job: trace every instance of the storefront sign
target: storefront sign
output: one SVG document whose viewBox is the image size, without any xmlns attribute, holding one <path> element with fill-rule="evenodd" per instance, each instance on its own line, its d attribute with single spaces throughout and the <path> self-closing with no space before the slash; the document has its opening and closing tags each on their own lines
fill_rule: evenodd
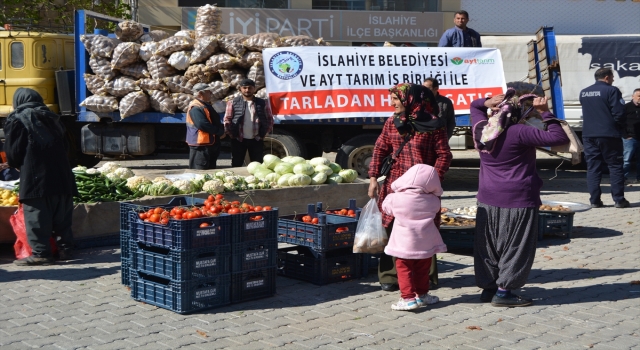
<svg viewBox="0 0 640 350">
<path fill-rule="evenodd" d="M 308 10 L 253 9 L 241 8 L 220 8 L 222 12 L 222 27 L 221 32 L 225 34 L 238 33 L 250 35 L 262 32 L 273 32 L 283 36 L 306 35 L 315 38 L 322 38 L 327 41 L 398 42 L 438 42 L 443 32 L 443 14 L 436 12 L 343 11 Z M 196 8 L 182 8 L 182 29 L 193 29 L 195 24 Z"/>
</svg>

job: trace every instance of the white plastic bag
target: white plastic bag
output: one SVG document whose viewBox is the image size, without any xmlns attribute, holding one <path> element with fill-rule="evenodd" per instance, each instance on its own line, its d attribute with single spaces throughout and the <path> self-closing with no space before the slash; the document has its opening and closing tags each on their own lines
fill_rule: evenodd
<svg viewBox="0 0 640 350">
<path fill-rule="evenodd" d="M 382 223 L 382 215 L 378 207 L 376 199 L 371 199 L 362 210 L 358 223 L 354 240 L 353 253 L 364 253 L 375 254 L 383 252 L 388 242 L 388 237 L 385 229 Z"/>
</svg>

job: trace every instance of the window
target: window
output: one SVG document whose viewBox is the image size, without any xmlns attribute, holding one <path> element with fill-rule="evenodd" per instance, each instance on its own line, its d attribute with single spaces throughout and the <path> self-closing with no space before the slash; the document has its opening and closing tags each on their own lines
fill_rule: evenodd
<svg viewBox="0 0 640 350">
<path fill-rule="evenodd" d="M 337 10 L 365 10 L 366 6 L 365 7 L 366 0 L 312 0 L 312 9 Z"/>
<path fill-rule="evenodd" d="M 10 46 L 10 59 L 11 57 L 10 66 L 13 68 L 23 68 L 24 66 L 24 44 L 21 42 L 12 42 Z"/>
</svg>

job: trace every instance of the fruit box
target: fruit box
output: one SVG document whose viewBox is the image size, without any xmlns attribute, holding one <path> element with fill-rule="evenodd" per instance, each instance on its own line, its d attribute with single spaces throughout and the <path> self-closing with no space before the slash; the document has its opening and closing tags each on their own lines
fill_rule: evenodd
<svg viewBox="0 0 640 350">
<path fill-rule="evenodd" d="M 318 285 L 322 285 L 350 280 L 360 278 L 362 275 L 361 263 L 362 259 L 361 254 L 354 254 L 351 248 L 330 251 L 330 252 L 317 253 L 306 247 L 287 247 L 278 250 L 278 273 L 286 277 L 298 279 Z"/>
</svg>

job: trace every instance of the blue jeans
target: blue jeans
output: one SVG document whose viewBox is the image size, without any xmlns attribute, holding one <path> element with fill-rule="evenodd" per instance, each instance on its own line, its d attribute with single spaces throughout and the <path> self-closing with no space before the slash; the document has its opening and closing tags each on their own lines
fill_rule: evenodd
<svg viewBox="0 0 640 350">
<path fill-rule="evenodd" d="M 623 139 L 623 144 L 624 148 L 623 155 L 623 171 L 625 180 L 629 178 L 631 168 L 631 164 L 635 155 L 636 167 L 636 179 L 640 181 L 640 151 L 639 146 L 640 144 L 638 140 L 634 138 L 629 139 Z"/>
</svg>

